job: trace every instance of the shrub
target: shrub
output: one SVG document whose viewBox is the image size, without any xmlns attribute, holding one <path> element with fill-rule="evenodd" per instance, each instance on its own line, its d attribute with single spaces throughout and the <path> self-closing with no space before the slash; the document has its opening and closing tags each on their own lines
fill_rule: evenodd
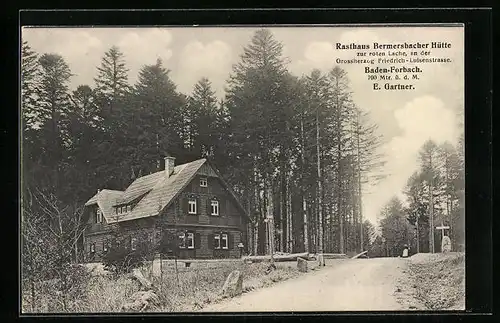
<svg viewBox="0 0 500 323">
<path fill-rule="evenodd" d="M 122 238 L 115 237 L 111 242 L 111 245 L 108 251 L 102 256 L 104 268 L 109 271 L 117 274 L 130 272 L 134 268 L 140 267 L 144 265 L 145 261 L 151 259 L 153 255 L 153 248 L 151 248 L 149 241 L 143 237 L 134 237 L 137 240 L 132 249 L 131 241 L 132 237 Z"/>
</svg>

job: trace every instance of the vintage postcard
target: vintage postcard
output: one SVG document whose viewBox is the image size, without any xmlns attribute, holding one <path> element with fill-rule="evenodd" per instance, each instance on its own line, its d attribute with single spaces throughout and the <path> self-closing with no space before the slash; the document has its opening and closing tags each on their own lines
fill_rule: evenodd
<svg viewBox="0 0 500 323">
<path fill-rule="evenodd" d="M 464 103 L 464 28 L 463 24 L 404 25 L 374 25 L 114 28 L 100 27 L 49 28 L 23 27 L 21 33 L 21 114 L 22 120 L 21 313 L 220 312 L 371 311 L 465 310 Z"/>
</svg>

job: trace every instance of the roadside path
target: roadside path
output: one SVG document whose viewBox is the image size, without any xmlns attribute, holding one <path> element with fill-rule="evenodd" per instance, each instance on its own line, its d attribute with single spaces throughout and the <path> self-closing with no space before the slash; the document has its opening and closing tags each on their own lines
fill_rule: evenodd
<svg viewBox="0 0 500 323">
<path fill-rule="evenodd" d="M 396 294 L 397 280 L 402 275 L 402 271 L 407 268 L 407 260 L 400 258 L 374 258 L 372 259 L 351 259 L 339 261 L 327 261 L 327 266 L 294 279 L 278 283 L 270 287 L 256 290 L 202 309 L 203 312 L 238 312 L 242 311 L 251 312 L 302 311 L 347 311 L 408 310 L 398 303 Z"/>
</svg>

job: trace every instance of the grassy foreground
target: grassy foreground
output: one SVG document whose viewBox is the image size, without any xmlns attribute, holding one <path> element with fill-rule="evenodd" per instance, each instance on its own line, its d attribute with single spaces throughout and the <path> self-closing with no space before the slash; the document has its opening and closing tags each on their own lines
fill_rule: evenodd
<svg viewBox="0 0 500 323">
<path fill-rule="evenodd" d="M 465 310 L 465 253 L 452 252 L 445 254 L 441 253 L 435 254 L 416 254 L 410 258 L 409 269 L 410 278 L 415 292 L 414 295 L 428 310 Z"/>
<path fill-rule="evenodd" d="M 152 282 L 154 291 L 159 297 L 160 302 L 147 310 L 154 312 L 188 312 L 198 310 L 207 305 L 221 300 L 222 288 L 227 276 L 234 270 L 240 270 L 243 274 L 243 293 L 300 275 L 295 266 L 281 266 L 267 274 L 268 263 L 262 263 L 246 264 L 241 261 L 214 263 L 209 266 L 197 265 L 191 268 L 186 268 L 180 263 L 177 276 L 173 266 L 164 264 L 162 277 L 150 264 L 141 268 L 144 276 Z M 59 292 L 52 282 L 45 282 L 37 286 L 38 296 L 33 311 L 28 291 L 24 290 L 23 294 L 22 309 L 23 313 L 62 313 L 66 312 L 79 313 L 90 313 L 119 312 L 122 304 L 126 303 L 131 295 L 140 290 L 140 284 L 126 275 L 115 277 L 111 275 L 89 275 L 79 287 L 63 295 Z"/>
</svg>

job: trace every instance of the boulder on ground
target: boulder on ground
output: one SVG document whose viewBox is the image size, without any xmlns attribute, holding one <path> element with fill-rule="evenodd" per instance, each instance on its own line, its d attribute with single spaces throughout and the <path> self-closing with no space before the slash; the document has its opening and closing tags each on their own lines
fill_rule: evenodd
<svg viewBox="0 0 500 323">
<path fill-rule="evenodd" d="M 224 283 L 222 291 L 223 297 L 233 297 L 241 294 L 243 290 L 243 277 L 240 271 L 236 270 L 232 272 L 231 272 Z"/>
<path fill-rule="evenodd" d="M 442 240 L 442 249 L 441 247 L 442 252 L 446 253 L 447 252 L 451 252 L 451 241 L 449 237 L 448 236 L 444 236 Z"/>
<path fill-rule="evenodd" d="M 304 259 L 299 257 L 298 259 L 297 257 L 297 267 L 300 273 L 301 272 L 307 272 L 308 268 L 307 261 Z"/>
<path fill-rule="evenodd" d="M 152 283 L 144 277 L 144 276 L 140 270 L 136 268 L 132 272 L 132 277 L 140 283 L 141 287 L 141 289 L 146 290 L 150 290 L 152 287 Z"/>
<path fill-rule="evenodd" d="M 325 266 L 325 262 L 324 257 L 322 254 L 318 254 L 316 257 L 318 264 L 318 266 Z"/>
<path fill-rule="evenodd" d="M 152 305 L 159 305 L 159 298 L 153 291 L 149 290 L 147 291 L 140 291 L 133 294 L 130 298 L 128 302 L 122 305 L 121 311 L 130 312 L 141 312 L 148 308 Z"/>
</svg>

